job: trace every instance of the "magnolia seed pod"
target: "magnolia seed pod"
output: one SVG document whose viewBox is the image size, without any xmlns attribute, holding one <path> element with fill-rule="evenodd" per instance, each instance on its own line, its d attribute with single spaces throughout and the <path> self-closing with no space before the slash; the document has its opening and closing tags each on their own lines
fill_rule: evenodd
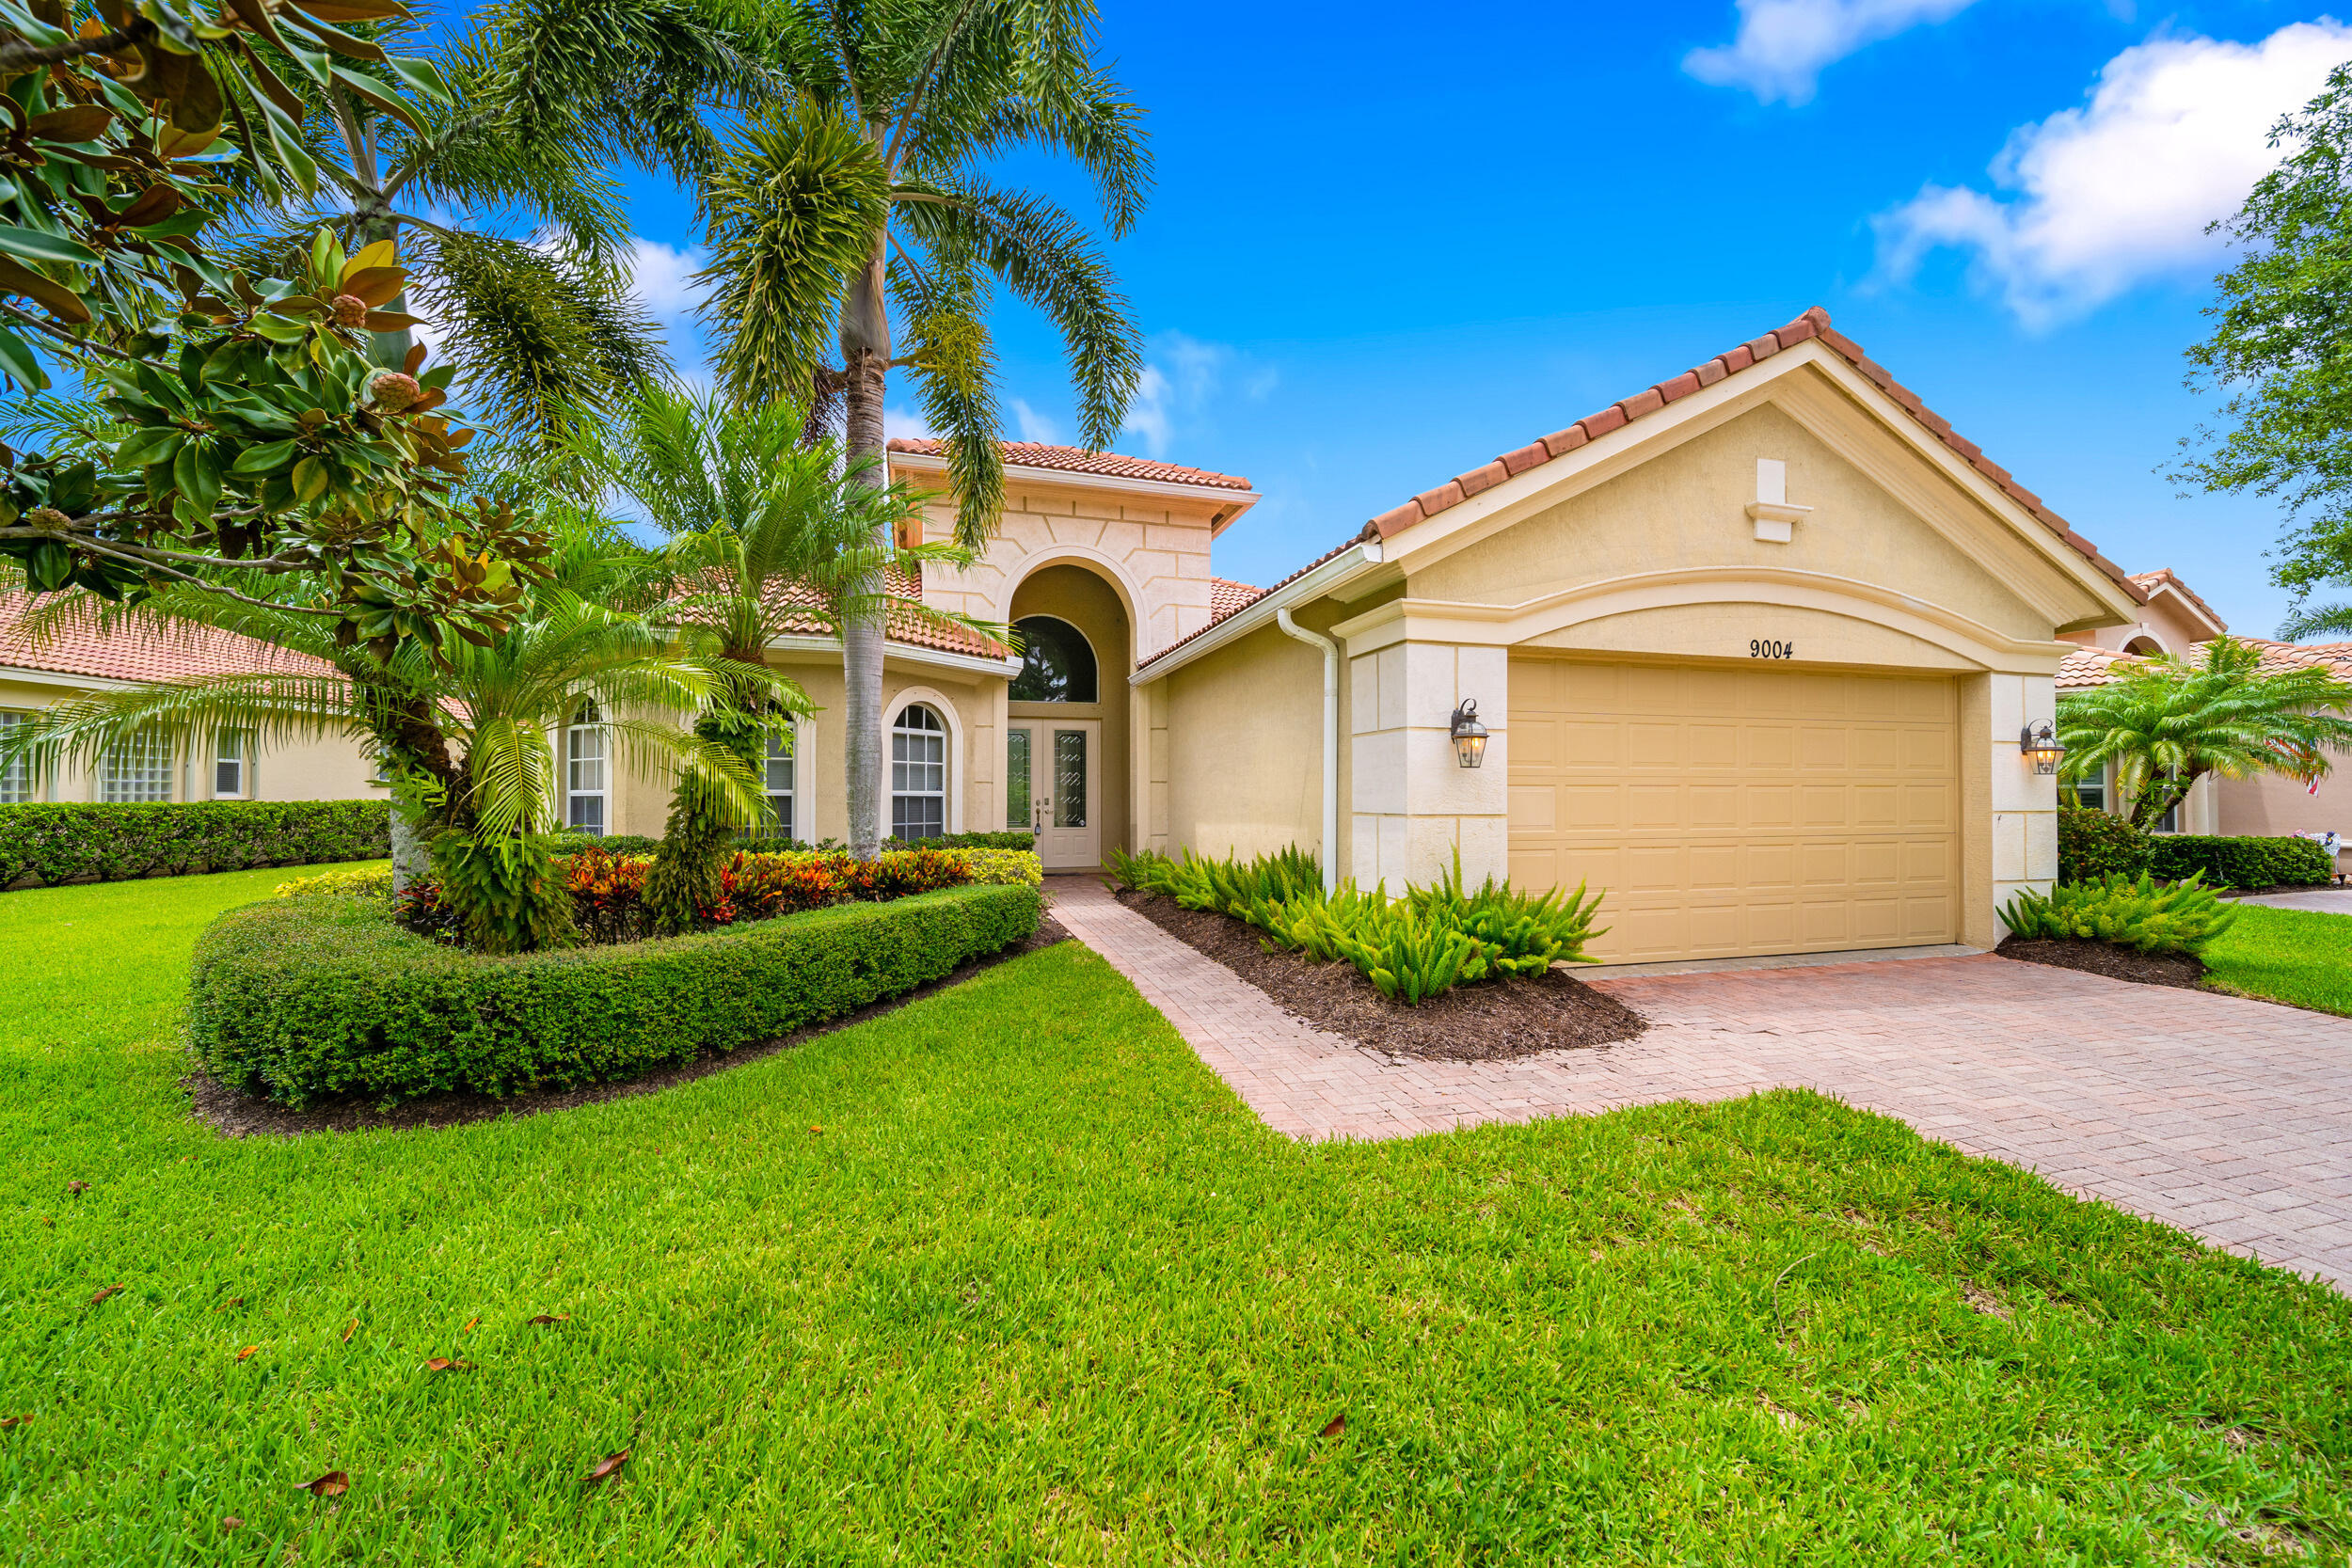
<svg viewBox="0 0 2352 1568">
<path fill-rule="evenodd" d="M 333 318 L 338 326 L 351 328 L 363 327 L 370 309 L 365 301 L 355 295 L 345 293 L 335 296 L 332 302 Z"/>
<path fill-rule="evenodd" d="M 418 382 L 414 378 L 400 372 L 387 370 L 376 372 L 369 381 L 369 391 L 375 404 L 384 411 L 397 413 L 407 408 L 417 402 L 422 394 Z"/>
</svg>

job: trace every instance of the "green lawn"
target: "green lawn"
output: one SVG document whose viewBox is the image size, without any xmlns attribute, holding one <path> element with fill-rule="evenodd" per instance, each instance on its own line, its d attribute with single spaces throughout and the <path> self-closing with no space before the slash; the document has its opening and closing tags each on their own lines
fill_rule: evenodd
<svg viewBox="0 0 2352 1568">
<path fill-rule="evenodd" d="M 2236 992 L 2352 1016 L 2352 915 L 2239 904 L 2237 922 L 2204 953 L 2212 982 Z"/>
<path fill-rule="evenodd" d="M 1156 1560 L 2166 1563 L 2340 1560 L 2352 1537 L 2352 1304 L 1803 1093 L 1362 1146 L 1297 1147 L 1259 1125 L 1120 978 L 1068 943 L 799 1051 L 643 1100 L 453 1131 L 228 1142 L 183 1119 L 173 1024 L 189 942 L 209 912 L 263 892 L 282 872 L 0 895 L 0 1413 L 31 1418 L 0 1433 L 0 1560 L 23 1563 L 694 1563 Z M 349 1495 L 317 1501 L 294 1484 L 340 1468 Z M 628 1466 L 596 1489 L 581 1477 L 623 1447 Z"/>
</svg>

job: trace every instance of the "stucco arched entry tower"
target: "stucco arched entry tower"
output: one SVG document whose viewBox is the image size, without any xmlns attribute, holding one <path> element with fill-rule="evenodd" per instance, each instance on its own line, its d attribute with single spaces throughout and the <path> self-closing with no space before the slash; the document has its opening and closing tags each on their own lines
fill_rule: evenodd
<svg viewBox="0 0 2352 1568">
<path fill-rule="evenodd" d="M 1006 688 L 1008 823 L 1025 803 L 1050 867 L 1098 865 L 1104 850 L 1132 848 L 1132 700 L 1128 681 L 1136 657 L 1132 592 L 1114 563 L 1057 550 L 1026 561 L 1001 615 L 1027 641 L 1024 674 Z M 1017 776 L 1025 765 L 1030 780 L 1025 791 Z M 1073 768 L 1073 750 L 1083 755 L 1083 766 Z"/>
</svg>

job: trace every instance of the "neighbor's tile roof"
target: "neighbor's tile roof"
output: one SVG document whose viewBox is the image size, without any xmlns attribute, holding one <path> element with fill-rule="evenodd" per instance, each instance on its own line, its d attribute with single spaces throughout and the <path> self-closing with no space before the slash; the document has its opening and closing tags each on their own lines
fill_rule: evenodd
<svg viewBox="0 0 2352 1568">
<path fill-rule="evenodd" d="M 1025 442 L 1000 443 L 1006 466 L 1243 491 L 1252 488 L 1247 478 L 1109 452 L 1095 452 L 1082 448 Z M 889 451 L 929 456 L 946 456 L 946 442 L 934 439 L 893 438 L 886 443 Z"/>
<path fill-rule="evenodd" d="M 164 632 L 124 630 L 103 639 L 85 627 L 73 627 L 48 638 L 38 648 L 23 635 L 20 625 L 31 603 L 23 592 L 0 594 L 0 667 L 132 682 L 168 681 L 206 675 L 262 673 L 308 675 L 333 673 L 327 662 L 234 633 L 190 627 Z"/>
<path fill-rule="evenodd" d="M 1211 581 L 1213 617 L 1220 619 L 1234 612 L 1262 596 L 1266 591 L 1253 585 L 1214 577 Z"/>
<path fill-rule="evenodd" d="M 1008 649 L 993 640 L 961 627 L 942 626 L 921 621 L 902 609 L 891 611 L 884 632 L 888 641 L 919 647 L 988 658 L 1007 657 Z M 789 615 L 786 629 L 794 634 L 811 636 L 834 635 L 821 617 L 813 612 L 818 601 L 813 591 L 797 582 L 781 591 L 777 599 L 787 609 L 798 604 L 810 607 L 811 613 Z M 886 572 L 889 592 L 899 598 L 922 599 L 922 583 L 918 576 L 893 567 Z"/>
<path fill-rule="evenodd" d="M 1828 311 L 1817 306 L 1782 327 L 1719 355 L 1701 365 L 1616 403 L 1565 428 L 1422 493 L 1370 520 L 1358 533 L 1263 591 L 1269 594 L 1361 542 L 1388 539 L 1531 468 L 1539 467 L 1805 341 L 1818 341 L 1843 358 L 1930 432 L 2137 599 L 2144 601 L 2148 594 L 2031 493 L 1867 356 L 1860 345 L 1832 329 Z M 1146 667 L 1206 632 L 1251 600 L 1217 611 L 1209 624 L 1141 662 Z"/>
<path fill-rule="evenodd" d="M 2257 673 L 2271 674 L 2312 666 L 2328 670 L 2341 679 L 2352 680 L 2352 643 L 2299 644 L 2236 635 L 2233 640 L 2258 650 Z M 2115 678 L 2117 663 L 2141 663 L 2139 656 L 2102 648 L 2081 647 L 2071 652 L 2061 662 L 2055 684 L 2058 689 L 2077 689 L 2104 685 Z M 2199 659 L 2209 642 L 2194 643 L 2185 658 Z"/>
<path fill-rule="evenodd" d="M 2186 598 L 2216 626 L 2226 631 L 2227 626 L 2222 617 L 2169 567 L 2149 572 L 2131 574 L 2130 581 L 2151 598 L 2162 587 L 2169 587 Z"/>
</svg>

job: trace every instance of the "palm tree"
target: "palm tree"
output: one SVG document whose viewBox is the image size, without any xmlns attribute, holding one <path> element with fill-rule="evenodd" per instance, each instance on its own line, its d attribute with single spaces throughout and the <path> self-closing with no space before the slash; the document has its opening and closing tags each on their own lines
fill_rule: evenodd
<svg viewBox="0 0 2352 1568">
<path fill-rule="evenodd" d="M 2352 751 L 2352 721 L 2343 712 L 2352 702 L 2352 686 L 2312 665 L 2264 674 L 2258 650 L 2225 636 L 2207 643 L 2194 659 L 2163 655 L 2119 666 L 2114 679 L 2099 688 L 2063 693 L 2058 704 L 2058 733 L 2066 752 L 2059 776 L 2070 783 L 2114 766 L 2120 790 L 2132 801 L 2131 821 L 2144 831 L 2185 797 L 2198 779 L 2209 773 L 2235 779 L 2270 771 L 2310 782 L 2330 772 L 2329 752 Z"/>
<path fill-rule="evenodd" d="M 1140 337 L 1108 270 L 1078 222 L 1050 199 L 991 183 L 984 166 L 1010 151 L 1066 155 L 1092 181 L 1111 235 L 1124 234 L 1137 215 L 1151 170 L 1135 107 L 1094 58 L 1094 8 L 1024 0 L 907 0 L 892 7 L 793 7 L 777 58 L 790 90 L 790 110 L 757 117 L 725 151 L 706 189 L 713 245 L 706 315 L 725 332 L 716 358 L 727 390 L 741 403 L 818 394 L 812 425 L 822 426 L 837 394 L 850 460 L 881 459 L 888 372 L 908 369 L 924 420 L 946 438 L 960 544 L 977 550 L 993 531 L 1003 501 L 1000 429 L 986 313 L 996 285 L 1046 314 L 1062 335 L 1086 441 L 1100 449 L 1115 438 L 1141 372 Z M 859 605 L 843 621 L 848 743 L 844 748 L 852 852 L 870 854 L 879 841 L 883 619 Z M 878 460 L 862 482 L 881 489 L 887 478 Z"/>
<path fill-rule="evenodd" d="M 587 407 L 662 368 L 656 328 L 631 296 L 622 253 L 630 230 L 608 167 L 617 155 L 691 182 L 708 175 L 719 146 L 698 112 L 774 102 L 782 78 L 739 48 L 738 9 L 712 0 L 521 0 L 488 10 L 453 41 L 414 59 L 380 53 L 424 25 L 405 21 L 365 25 L 343 59 L 257 37 L 252 47 L 257 86 L 233 106 L 294 152 L 309 180 L 292 189 L 264 172 L 230 179 L 250 232 L 241 247 L 256 262 L 291 254 L 323 222 L 340 230 L 349 250 L 397 238 L 421 306 L 438 327 L 468 386 L 498 424 L 548 438 Z M 379 363 L 407 370 L 415 316 L 389 291 L 360 291 Z M 430 87 L 404 103 L 398 90 L 408 84 Z"/>
<path fill-rule="evenodd" d="M 652 615 L 677 635 L 706 667 L 721 671 L 765 671 L 769 647 L 787 632 L 834 632 L 857 616 L 974 631 L 1002 642 L 1006 629 L 927 604 L 896 587 L 933 562 L 968 565 L 971 552 L 952 544 L 899 546 L 893 524 L 913 513 L 919 499 L 902 486 L 866 483 L 873 458 L 845 465 L 833 443 L 803 444 L 803 415 L 787 403 L 729 404 L 717 394 L 673 386 L 649 386 L 635 393 L 602 436 L 577 442 L 586 467 L 632 499 L 666 535 L 666 600 Z M 691 777 L 682 780 L 647 895 L 663 928 L 677 928 L 712 901 L 725 839 L 709 796 Z M 733 683 L 697 722 L 704 737 L 738 748 L 750 767 L 761 766 L 763 739 L 778 712 L 809 710 L 796 684 L 773 675 L 768 689 L 750 679 Z"/>
</svg>

